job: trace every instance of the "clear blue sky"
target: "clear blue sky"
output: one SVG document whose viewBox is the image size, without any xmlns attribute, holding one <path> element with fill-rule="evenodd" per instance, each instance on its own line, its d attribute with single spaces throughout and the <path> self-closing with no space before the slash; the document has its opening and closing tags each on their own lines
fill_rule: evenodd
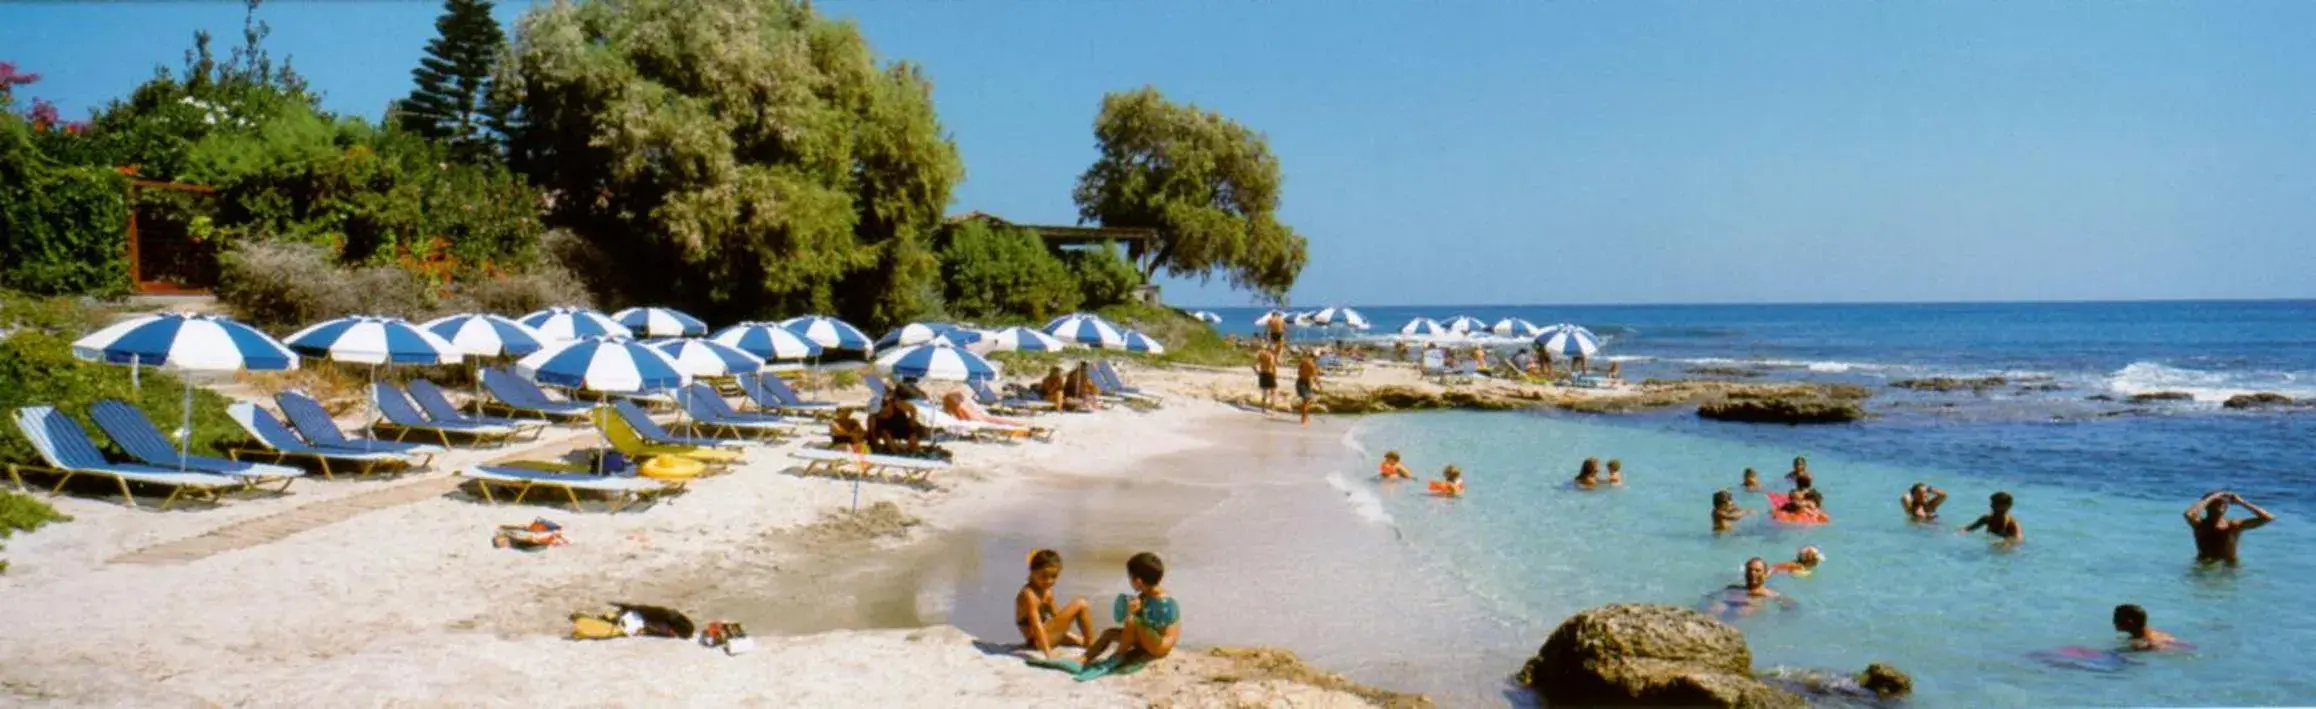
<svg viewBox="0 0 2316 709">
<path fill-rule="evenodd" d="M 2091 3 L 1315 2 L 1064 3 L 1048 0 L 822 2 L 823 11 L 857 20 L 881 55 L 923 63 L 970 171 L 950 210 L 980 209 L 1023 221 L 1072 222 L 1069 188 L 1094 155 L 1089 126 L 1102 92 L 1149 84 L 1265 131 L 1288 173 L 1283 214 L 1313 245 L 1294 303 L 1392 304 L 2316 297 L 2316 2 Z M 159 62 L 174 66 L 197 26 L 237 42 L 239 3 L 0 4 L 0 57 L 47 76 L 26 94 L 54 99 L 72 116 L 131 89 Z M 290 55 L 335 110 L 374 116 L 402 93 L 440 6 L 431 2 L 269 4 L 275 55 Z M 1242 304 L 1216 283 L 1169 285 L 1169 301 L 1195 305 Z"/>
</svg>

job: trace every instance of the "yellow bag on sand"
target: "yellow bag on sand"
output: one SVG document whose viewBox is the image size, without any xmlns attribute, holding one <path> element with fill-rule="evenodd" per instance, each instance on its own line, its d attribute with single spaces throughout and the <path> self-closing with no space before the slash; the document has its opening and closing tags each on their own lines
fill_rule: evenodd
<svg viewBox="0 0 2316 709">
<path fill-rule="evenodd" d="M 619 624 L 603 617 L 584 614 L 572 614 L 571 639 L 580 640 L 606 639 L 624 637 L 628 635 Z"/>
</svg>

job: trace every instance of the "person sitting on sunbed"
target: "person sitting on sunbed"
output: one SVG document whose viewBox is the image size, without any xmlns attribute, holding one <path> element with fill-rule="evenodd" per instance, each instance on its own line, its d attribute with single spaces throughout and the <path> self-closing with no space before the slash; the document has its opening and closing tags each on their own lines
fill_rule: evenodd
<svg viewBox="0 0 2316 709">
<path fill-rule="evenodd" d="M 1060 366 L 1055 366 L 1050 368 L 1048 375 L 1041 381 L 1038 388 L 1040 396 L 1048 402 L 1057 410 L 1066 410 L 1067 394 L 1069 390 L 1068 383 Z"/>
<path fill-rule="evenodd" d="M 868 445 L 868 432 L 854 416 L 854 409 L 848 406 L 838 408 L 830 424 L 829 433 L 832 447 L 845 450 L 859 450 Z"/>
<path fill-rule="evenodd" d="M 929 398 L 914 378 L 901 378 L 893 389 L 893 394 L 903 399 L 911 401 L 925 400 Z"/>
<path fill-rule="evenodd" d="M 1080 408 L 1086 411 L 1098 411 L 1100 407 L 1100 391 L 1093 377 L 1089 363 L 1080 362 L 1078 366 L 1069 376 L 1068 393 L 1075 398 Z"/>
<path fill-rule="evenodd" d="M 898 396 L 889 396 L 884 399 L 880 408 L 869 419 L 867 435 L 869 447 L 875 453 L 913 456 L 922 454 L 926 447 L 924 443 L 925 427 L 916 421 L 914 407 Z"/>
</svg>

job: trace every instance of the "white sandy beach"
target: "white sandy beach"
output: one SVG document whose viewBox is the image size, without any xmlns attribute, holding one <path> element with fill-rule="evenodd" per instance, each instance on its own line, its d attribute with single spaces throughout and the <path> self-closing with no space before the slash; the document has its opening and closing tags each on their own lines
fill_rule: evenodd
<svg viewBox="0 0 2316 709">
<path fill-rule="evenodd" d="M 1185 651 L 1141 674 L 1081 684 L 1060 673 L 1037 670 L 954 627 L 842 630 L 790 636 L 768 630 L 810 620 L 718 616 L 718 592 L 682 587 L 704 572 L 742 578 L 814 575 L 861 555 L 887 554 L 929 540 L 1005 502 L 1009 492 L 1031 481 L 1130 477 L 1140 462 L 1202 445 L 1192 432 L 1223 417 L 1253 416 L 1199 397 L 1218 381 L 1250 379 L 1221 373 L 1140 372 L 1129 377 L 1176 395 L 1162 411 L 1042 416 L 1062 429 L 1053 443 L 951 445 L 960 466 L 937 475 L 934 491 L 872 482 L 859 486 L 860 507 L 896 506 L 855 524 L 814 524 L 853 503 L 852 482 L 794 475 L 789 445 L 754 445 L 733 473 L 694 481 L 688 492 L 647 508 L 614 514 L 543 505 L 486 505 L 452 490 L 451 469 L 584 443 L 593 433 L 561 426 L 539 445 L 456 451 L 426 471 L 397 478 L 298 482 L 285 497 L 234 498 L 219 507 L 152 512 L 89 496 L 51 499 L 75 519 L 8 540 L 9 571 L 1 577 L 0 703 L 136 706 L 517 705 L 654 705 L 855 706 L 933 703 L 946 706 L 1053 704 L 1068 706 L 1364 706 L 1371 702 L 1274 655 L 1231 659 Z M 647 638 L 581 642 L 563 639 L 569 612 L 601 610 L 610 600 L 668 605 L 702 620 L 740 620 L 756 630 L 758 650 L 735 658 L 683 642 Z M 537 517 L 560 521 L 571 544 L 533 554 L 492 548 L 493 527 Z M 781 592 L 819 588 L 819 598 L 798 598 L 797 609 L 843 607 L 855 589 L 790 577 Z M 775 613 L 785 605 L 774 596 L 749 607 Z M 1084 573 L 1115 576 L 1118 569 L 1088 568 Z"/>
</svg>

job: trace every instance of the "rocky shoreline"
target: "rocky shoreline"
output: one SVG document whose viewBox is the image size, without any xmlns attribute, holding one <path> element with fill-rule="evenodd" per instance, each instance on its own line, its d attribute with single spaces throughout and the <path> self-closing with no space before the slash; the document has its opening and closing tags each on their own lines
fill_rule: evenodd
<svg viewBox="0 0 2316 709">
<path fill-rule="evenodd" d="M 1696 406 L 1699 416 L 1737 422 L 1800 423 L 1834 423 L 1860 420 L 1868 416 L 1861 403 L 1873 395 L 1867 388 L 1847 384 L 1734 382 L 1718 380 L 1651 380 L 1622 389 L 1593 389 L 1496 384 L 1447 387 L 1401 384 L 1328 386 L 1318 393 L 1313 410 L 1336 414 L 1369 414 L 1450 409 L 1496 411 L 1552 408 L 1580 413 L 1609 414 L 1649 412 L 1684 406 Z M 1256 394 L 1240 392 L 1218 396 L 1227 403 L 1251 407 L 1261 404 Z"/>
</svg>

